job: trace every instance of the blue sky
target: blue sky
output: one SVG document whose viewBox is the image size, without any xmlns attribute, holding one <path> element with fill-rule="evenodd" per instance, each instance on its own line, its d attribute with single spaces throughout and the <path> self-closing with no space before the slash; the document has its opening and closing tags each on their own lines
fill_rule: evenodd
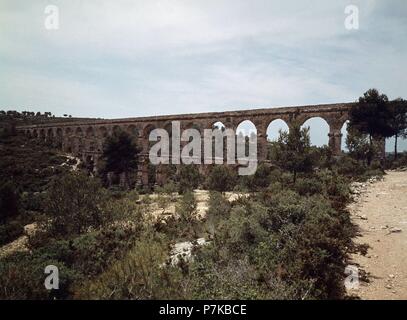
<svg viewBox="0 0 407 320">
<path fill-rule="evenodd" d="M 138 0 L 96 1 L 62 0 L 46 1 L 0 0 L 0 104 L 2 109 L 50 111 L 57 115 L 67 113 L 76 116 L 114 118 L 164 114 L 233 110 L 267 107 L 355 101 L 367 88 L 376 87 L 392 99 L 400 96 L 407 99 L 406 58 L 407 40 L 407 3 L 403 0 L 338 0 L 282 1 L 260 0 L 249 1 L 235 0 Z M 45 8 L 49 4 L 58 5 L 61 27 L 57 30 L 46 30 L 44 26 Z M 348 30 L 344 27 L 345 7 L 351 3 L 359 8 L 359 30 Z M 325 139 L 325 134 L 316 121 L 314 139 Z"/>
</svg>

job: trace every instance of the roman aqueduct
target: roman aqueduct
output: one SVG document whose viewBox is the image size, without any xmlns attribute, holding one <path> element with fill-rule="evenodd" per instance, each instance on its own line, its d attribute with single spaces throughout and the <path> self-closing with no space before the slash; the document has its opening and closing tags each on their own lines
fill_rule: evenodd
<svg viewBox="0 0 407 320">
<path fill-rule="evenodd" d="M 265 161 L 267 151 L 267 129 L 269 124 L 275 120 L 281 119 L 290 127 L 296 122 L 302 124 L 309 119 L 316 117 L 324 119 L 329 126 L 329 146 L 335 156 L 341 154 L 342 127 L 348 119 L 349 111 L 354 103 L 333 104 L 259 109 L 225 112 L 217 112 L 175 115 L 129 118 L 109 120 L 84 120 L 65 122 L 57 122 L 17 127 L 17 130 L 22 131 L 29 137 L 54 142 L 61 147 L 63 152 L 69 153 L 81 158 L 86 163 L 92 162 L 96 166 L 102 151 L 103 140 L 117 130 L 123 130 L 129 133 L 143 149 L 140 154 L 139 177 L 140 183 L 144 185 L 148 184 L 148 165 L 149 133 L 155 128 L 169 129 L 173 120 L 181 123 L 181 130 L 193 127 L 203 133 L 203 129 L 212 128 L 215 123 L 220 122 L 227 128 L 236 130 L 240 123 L 249 119 L 255 126 L 257 131 L 257 143 L 258 161 Z M 156 182 L 162 183 L 164 179 L 160 174 L 161 170 L 157 170 Z M 205 170 L 203 164 L 201 169 Z"/>
</svg>

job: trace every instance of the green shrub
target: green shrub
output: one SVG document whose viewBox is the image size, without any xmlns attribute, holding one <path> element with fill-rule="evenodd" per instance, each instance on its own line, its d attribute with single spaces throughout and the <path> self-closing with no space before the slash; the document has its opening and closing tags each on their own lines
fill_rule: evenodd
<svg viewBox="0 0 407 320">
<path fill-rule="evenodd" d="M 229 191 L 233 190 L 234 186 L 236 185 L 237 179 L 237 174 L 233 169 L 226 165 L 215 165 L 212 169 L 208 178 L 208 186 L 210 190 L 221 192 Z"/>
<path fill-rule="evenodd" d="M 124 258 L 110 266 L 107 270 L 96 279 L 85 283 L 78 288 L 76 298 L 90 299 L 173 299 L 185 297 L 181 283 L 181 275 L 179 271 L 170 267 L 162 267 L 166 259 L 167 253 L 168 243 L 160 239 L 156 239 L 146 236 L 135 243 L 135 245 Z"/>
<path fill-rule="evenodd" d="M 208 205 L 208 209 L 206 215 L 206 228 L 210 235 L 213 236 L 215 232 L 215 226 L 222 220 L 229 216 L 231 209 L 231 204 L 224 197 L 221 193 L 217 192 L 210 192 L 210 195 Z"/>
<path fill-rule="evenodd" d="M 324 192 L 325 187 L 322 182 L 318 179 L 314 177 L 312 178 L 298 178 L 294 186 L 295 191 L 304 196 L 307 195 L 319 194 L 323 194 Z"/>
<path fill-rule="evenodd" d="M 317 173 L 318 178 L 324 185 L 324 189 L 327 195 L 337 204 L 341 207 L 346 206 L 350 198 L 350 191 L 349 182 L 347 179 L 333 171 L 327 170 L 323 170 Z"/>
<path fill-rule="evenodd" d="M 69 235 L 78 234 L 86 231 L 91 227 L 96 228 L 106 223 L 111 217 L 103 213 L 102 208 L 107 199 L 106 194 L 97 180 L 91 178 L 81 173 L 69 173 L 53 181 L 50 187 L 45 200 L 45 212 L 51 217 L 49 228 L 50 232 L 57 235 Z"/>
<path fill-rule="evenodd" d="M 6 258 L 2 258 L 0 262 L 0 280 L 1 286 L 0 295 L 0 299 L 23 300 L 30 299 L 51 299 L 55 298 L 62 299 L 69 297 L 71 293 L 69 289 L 70 285 L 79 279 L 78 274 L 73 270 L 69 268 L 62 262 L 51 258 L 52 254 L 44 255 L 35 254 L 31 255 L 27 253 L 18 253 Z M 47 290 L 44 285 L 46 275 L 44 272 L 46 265 L 54 265 L 58 267 L 59 273 L 59 290 Z"/>
<path fill-rule="evenodd" d="M 11 217 L 17 216 L 19 212 L 19 195 L 14 184 L 10 181 L 0 181 L 0 223 Z"/>
<path fill-rule="evenodd" d="M 13 221 L 3 225 L 0 225 L 0 246 L 8 243 L 13 241 L 23 234 L 24 233 L 24 229 L 20 222 L 16 221 Z"/>
<path fill-rule="evenodd" d="M 215 297 L 221 299 L 259 298 L 310 299 L 338 298 L 343 296 L 343 275 L 348 249 L 352 246 L 351 239 L 353 232 L 348 213 L 333 209 L 329 200 L 320 195 L 303 197 L 292 191 L 284 190 L 280 192 L 259 194 L 253 199 L 246 199 L 231 209 L 231 213 L 217 224 L 213 241 L 208 245 L 197 251 L 195 260 L 189 269 L 193 295 L 203 299 Z"/>
<path fill-rule="evenodd" d="M 195 189 L 199 186 L 202 181 L 202 178 L 200 174 L 197 166 L 193 164 L 189 165 L 184 165 L 180 166 L 179 170 L 176 176 L 176 180 L 178 184 L 178 192 L 182 194 L 188 191 L 191 191 Z"/>
<path fill-rule="evenodd" d="M 270 184 L 271 180 L 271 170 L 270 166 L 264 164 L 260 164 L 257 168 L 256 172 L 252 175 L 247 178 L 247 184 L 250 190 L 260 190 L 267 187 Z"/>
<path fill-rule="evenodd" d="M 33 192 L 35 193 L 29 192 L 23 192 L 21 196 L 21 205 L 25 210 L 34 211 L 40 211 L 44 206 L 45 193 L 43 192 Z"/>
</svg>

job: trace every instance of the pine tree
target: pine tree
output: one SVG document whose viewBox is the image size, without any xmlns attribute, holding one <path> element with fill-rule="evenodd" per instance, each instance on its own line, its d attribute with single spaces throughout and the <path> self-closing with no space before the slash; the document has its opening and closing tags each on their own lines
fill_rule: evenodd
<svg viewBox="0 0 407 320">
<path fill-rule="evenodd" d="M 407 101 L 403 100 L 402 98 L 398 98 L 390 103 L 390 107 L 391 117 L 390 124 L 394 132 L 395 141 L 395 145 L 394 149 L 395 159 L 397 159 L 398 155 L 397 145 L 399 137 L 407 137 Z"/>
<path fill-rule="evenodd" d="M 103 151 L 102 158 L 104 162 L 104 166 L 102 170 L 106 174 L 110 172 L 117 174 L 123 174 L 126 186 L 128 188 L 128 173 L 133 170 L 137 170 L 137 158 L 139 151 L 136 145 L 131 138 L 126 132 L 122 131 L 117 131 L 119 132 L 114 132 L 112 136 L 107 137 L 103 147 Z"/>
<path fill-rule="evenodd" d="M 293 173 L 293 182 L 295 183 L 298 172 L 310 172 L 313 167 L 313 161 L 312 150 L 310 144 L 309 128 L 301 128 L 299 124 L 294 124 L 289 133 L 280 130 L 277 142 L 273 144 L 272 157 L 272 161 L 275 161 L 278 166 Z"/>
</svg>

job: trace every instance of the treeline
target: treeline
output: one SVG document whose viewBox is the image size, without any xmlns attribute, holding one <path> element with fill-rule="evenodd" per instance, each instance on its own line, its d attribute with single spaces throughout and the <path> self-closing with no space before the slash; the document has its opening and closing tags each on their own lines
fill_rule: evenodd
<svg viewBox="0 0 407 320">
<path fill-rule="evenodd" d="M 0 117 L 6 117 L 18 119 L 19 118 L 47 118 L 56 117 L 50 112 L 43 112 L 45 113 L 38 112 L 24 111 L 20 112 L 13 110 L 4 111 L 6 110 L 0 110 Z"/>
</svg>

